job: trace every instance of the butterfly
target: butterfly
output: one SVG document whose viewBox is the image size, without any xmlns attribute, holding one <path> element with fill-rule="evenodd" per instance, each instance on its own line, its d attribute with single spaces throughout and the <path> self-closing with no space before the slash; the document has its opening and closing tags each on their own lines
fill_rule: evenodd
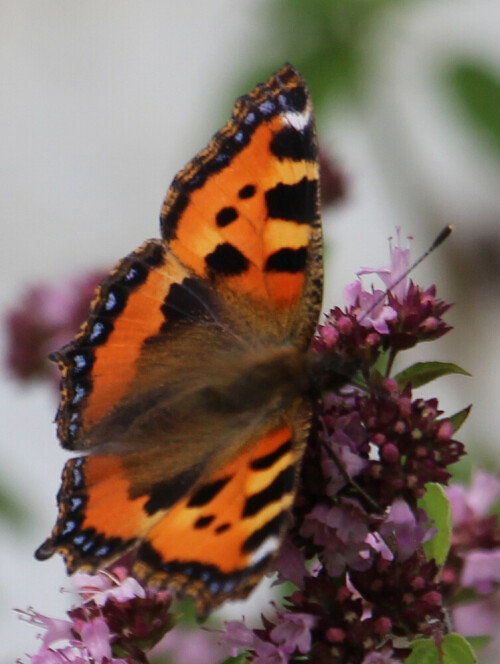
<svg viewBox="0 0 500 664">
<path fill-rule="evenodd" d="M 132 549 L 134 553 L 133 573 L 146 583 L 193 597 L 200 616 L 227 599 L 244 598 L 268 570 L 287 529 L 311 421 L 311 398 L 319 358 L 308 351 L 320 311 L 322 296 L 322 241 L 319 202 L 317 145 L 311 96 L 300 74 L 288 64 L 236 103 L 230 120 L 173 180 L 161 210 L 161 239 L 150 239 L 118 263 L 97 289 L 88 318 L 71 343 L 52 356 L 61 369 L 61 401 L 57 417 L 58 436 L 63 447 L 81 454 L 65 463 L 58 498 L 58 518 L 51 535 L 34 554 L 41 561 L 57 552 L 63 555 L 69 573 L 103 569 Z"/>
</svg>

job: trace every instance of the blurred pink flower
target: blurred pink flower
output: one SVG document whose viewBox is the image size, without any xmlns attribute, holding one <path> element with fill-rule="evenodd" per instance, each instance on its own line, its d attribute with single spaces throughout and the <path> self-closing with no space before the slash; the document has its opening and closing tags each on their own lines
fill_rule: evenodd
<svg viewBox="0 0 500 664">
<path fill-rule="evenodd" d="M 7 366 L 13 375 L 20 380 L 28 380 L 38 378 L 49 379 L 57 385 L 59 381 L 59 371 L 56 366 L 48 360 L 49 353 L 59 349 L 70 341 L 88 315 L 90 303 L 95 289 L 102 278 L 102 273 L 94 272 L 75 278 L 71 278 L 55 286 L 43 285 L 30 288 L 21 296 L 18 305 L 8 313 L 5 322 L 7 335 Z"/>
</svg>

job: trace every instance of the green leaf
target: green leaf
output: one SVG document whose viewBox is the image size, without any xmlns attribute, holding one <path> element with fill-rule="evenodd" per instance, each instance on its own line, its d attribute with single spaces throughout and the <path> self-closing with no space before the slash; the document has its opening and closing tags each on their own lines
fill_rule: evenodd
<svg viewBox="0 0 500 664">
<path fill-rule="evenodd" d="M 417 640 L 409 644 L 412 651 L 411 655 L 405 660 L 405 664 L 478 664 L 471 646 L 463 636 L 456 634 L 449 634 L 444 637 L 440 650 L 434 641 L 423 639 Z"/>
<path fill-rule="evenodd" d="M 388 363 L 390 359 L 391 355 L 389 351 L 381 351 L 378 356 L 374 366 L 371 371 L 377 370 L 379 374 L 381 380 L 386 374 Z M 375 374 L 372 376 L 375 377 Z"/>
<path fill-rule="evenodd" d="M 441 485 L 429 482 L 426 486 L 426 492 L 423 497 L 419 499 L 418 506 L 424 510 L 429 518 L 433 521 L 433 525 L 437 528 L 437 532 L 432 539 L 423 544 L 425 555 L 428 560 L 434 559 L 440 568 L 445 563 L 451 543 L 452 527 L 452 522 L 451 505 Z"/>
<path fill-rule="evenodd" d="M 454 434 L 458 431 L 467 418 L 472 408 L 472 403 L 470 405 L 459 411 L 452 416 L 445 419 L 449 420 L 453 428 Z"/>
<path fill-rule="evenodd" d="M 249 655 L 244 653 L 241 654 L 235 657 L 229 657 L 223 660 L 220 664 L 247 664 Z"/>
<path fill-rule="evenodd" d="M 400 388 L 403 389 L 407 383 L 411 383 L 413 389 L 417 388 L 432 381 L 440 377 L 451 374 L 458 374 L 470 376 L 468 372 L 455 364 L 435 361 L 433 362 L 418 362 L 400 372 L 394 377 L 397 381 Z"/>
<path fill-rule="evenodd" d="M 412 651 L 409 657 L 405 660 L 405 664 L 441 664 L 438 651 L 436 645 L 433 641 L 425 639 L 419 639 L 409 644 L 409 646 Z"/>
<path fill-rule="evenodd" d="M 464 60 L 452 65 L 448 71 L 449 82 L 452 92 L 461 112 L 489 148 L 494 150 L 497 157 L 500 157 L 500 80 L 496 71 L 483 63 L 470 60 Z"/>
<path fill-rule="evenodd" d="M 468 636 L 467 639 L 468 642 L 475 651 L 480 650 L 490 644 L 493 639 L 493 636 L 481 635 L 479 636 Z"/>
<path fill-rule="evenodd" d="M 442 646 L 443 656 L 443 664 L 477 664 L 477 660 L 473 650 L 469 642 L 461 635 L 454 633 L 445 636 Z"/>
</svg>

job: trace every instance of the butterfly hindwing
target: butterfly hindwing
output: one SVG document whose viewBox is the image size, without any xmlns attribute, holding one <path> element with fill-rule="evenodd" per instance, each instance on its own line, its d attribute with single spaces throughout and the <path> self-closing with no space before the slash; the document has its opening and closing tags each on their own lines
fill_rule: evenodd
<svg viewBox="0 0 500 664">
<path fill-rule="evenodd" d="M 62 370 L 62 397 L 57 419 L 59 437 L 64 448 L 87 451 L 88 455 L 67 461 L 58 498 L 59 515 L 51 536 L 36 552 L 41 560 L 59 551 L 64 557 L 69 572 L 104 568 L 132 548 L 135 552 L 134 572 L 145 581 L 195 597 L 200 615 L 227 598 L 245 596 L 266 570 L 281 541 L 293 499 L 310 416 L 304 372 L 306 354 L 319 314 L 322 289 L 321 227 L 318 204 L 318 166 L 312 105 L 306 86 L 297 72 L 288 64 L 265 83 L 237 102 L 231 120 L 175 178 L 161 210 L 162 240 L 150 240 L 118 264 L 97 289 L 89 317 L 71 343 L 53 356 Z"/>
<path fill-rule="evenodd" d="M 287 524 L 298 478 L 298 462 L 303 452 L 309 424 L 309 406 L 303 402 L 294 404 L 293 410 L 254 432 L 234 454 L 221 463 L 217 458 L 203 474 L 195 467 L 187 477 L 175 477 L 138 495 L 134 491 L 134 460 L 114 455 L 82 457 L 68 461 L 63 472 L 63 484 L 59 496 L 60 514 L 52 536 L 38 549 L 37 558 L 44 559 L 56 551 L 63 553 L 69 572 L 77 570 L 95 571 L 133 548 L 137 548 L 134 572 L 147 583 L 162 587 L 167 586 L 195 598 L 200 616 L 229 597 L 245 596 L 260 578 L 276 552 Z"/>
</svg>

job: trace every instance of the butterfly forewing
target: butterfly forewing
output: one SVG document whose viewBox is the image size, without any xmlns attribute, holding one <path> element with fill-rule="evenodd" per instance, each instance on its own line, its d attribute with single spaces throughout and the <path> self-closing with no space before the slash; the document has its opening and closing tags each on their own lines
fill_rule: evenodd
<svg viewBox="0 0 500 664">
<path fill-rule="evenodd" d="M 322 284 L 321 231 L 318 198 L 318 170 L 316 142 L 311 101 L 304 82 L 293 68 L 286 66 L 267 82 L 239 101 L 228 124 L 214 137 L 206 149 L 177 175 L 167 196 L 162 211 L 162 231 L 176 255 L 198 275 L 214 284 L 222 295 L 237 295 L 233 306 L 239 307 L 254 335 L 260 335 L 263 327 L 261 313 L 274 320 L 274 331 L 282 340 L 288 337 L 307 346 L 313 333 L 321 303 Z M 249 311 L 243 305 L 248 298 L 252 303 Z"/>
</svg>

